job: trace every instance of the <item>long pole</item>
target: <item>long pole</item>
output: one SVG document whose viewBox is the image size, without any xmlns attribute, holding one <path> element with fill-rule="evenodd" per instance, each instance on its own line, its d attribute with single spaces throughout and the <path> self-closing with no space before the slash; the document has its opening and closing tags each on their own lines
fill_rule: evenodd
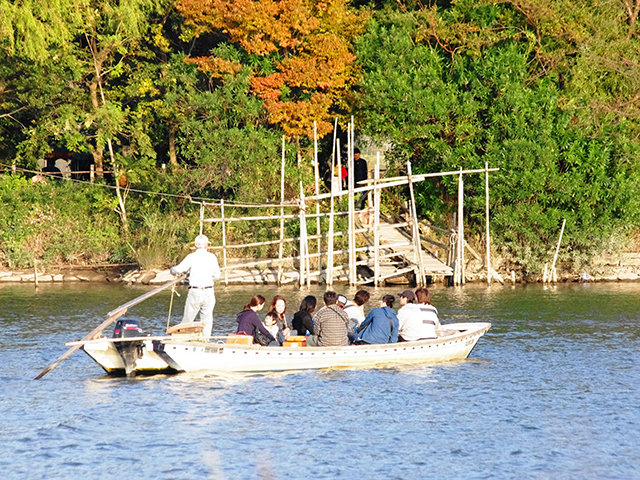
<svg viewBox="0 0 640 480">
<path fill-rule="evenodd" d="M 356 256 L 355 247 L 355 226 L 354 181 L 353 156 L 353 117 L 352 122 L 349 126 L 348 137 L 348 193 L 349 223 L 349 282 L 352 286 L 356 284 L 356 269 L 355 260 Z"/>
<path fill-rule="evenodd" d="M 556 279 L 555 272 L 555 267 L 558 255 L 561 242 L 566 222 L 566 219 L 563 219 L 561 230 L 554 257 L 551 269 L 551 274 L 553 275 L 554 283 Z"/>
<path fill-rule="evenodd" d="M 280 205 L 281 203 L 280 212 L 280 235 L 279 254 L 278 273 L 277 284 L 279 287 L 282 283 L 282 279 L 283 269 L 282 264 L 284 240 L 284 200 L 285 194 L 284 190 L 285 178 L 285 137 L 283 134 L 282 141 L 282 150 L 281 173 L 281 192 Z"/>
<path fill-rule="evenodd" d="M 458 213 L 457 217 L 458 223 L 457 227 L 458 235 L 456 263 L 457 269 L 457 284 L 462 285 L 464 276 L 462 262 L 463 264 L 463 252 L 462 252 L 464 244 L 463 233 L 463 184 L 462 173 L 459 174 L 458 191 Z"/>
<path fill-rule="evenodd" d="M 326 276 L 325 280 L 327 285 L 329 286 L 333 285 L 333 272 L 334 250 L 333 252 L 334 244 L 334 189 L 333 180 L 334 178 L 333 173 L 335 157 L 332 157 L 331 162 L 332 182 L 330 200 L 330 208 L 329 225 L 328 240 L 327 255 L 328 253 Z"/>
<path fill-rule="evenodd" d="M 378 182 L 380 174 L 380 152 L 377 152 L 377 160 L 374 173 L 374 286 L 378 287 L 379 283 L 380 273 L 379 258 L 380 236 L 380 191 L 378 188 Z"/>
<path fill-rule="evenodd" d="M 56 367 L 78 349 L 86 342 L 94 339 L 101 334 L 103 330 L 118 318 L 126 313 L 128 309 L 154 295 L 182 281 L 187 276 L 183 274 L 174 279 L 118 307 L 107 314 L 106 320 L 84 337 L 80 343 L 72 347 L 46 368 L 34 379 L 38 380 Z"/>
<path fill-rule="evenodd" d="M 204 203 L 200 203 L 200 210 L 199 229 L 199 234 L 201 235 L 203 234 L 204 214 L 205 208 Z"/>
<path fill-rule="evenodd" d="M 304 278 L 307 268 L 307 259 L 308 253 L 306 248 L 307 246 L 307 237 L 305 212 L 306 206 L 302 182 L 300 182 L 300 232 L 299 236 L 300 240 L 299 255 L 300 268 L 299 269 L 300 273 L 299 284 L 301 288 L 304 284 Z"/>
<path fill-rule="evenodd" d="M 225 286 L 228 286 L 228 280 L 227 259 L 226 236 L 226 227 L 224 205 L 224 199 L 221 199 L 220 202 L 221 213 L 222 223 L 222 238 L 223 256 L 224 278 Z"/>
<path fill-rule="evenodd" d="M 316 234 L 319 235 L 317 242 L 318 258 L 318 270 L 319 274 L 318 281 L 319 281 L 322 270 L 321 240 L 321 227 L 320 210 L 319 189 L 319 172 L 318 155 L 317 132 L 317 125 L 315 120 L 314 123 L 314 169 L 315 183 L 316 205 L 316 214 L 318 215 L 316 218 Z"/>
<path fill-rule="evenodd" d="M 488 162 L 485 162 L 485 199 L 486 221 L 486 256 L 487 278 L 487 284 L 490 285 L 491 283 L 491 277 L 490 254 L 490 245 L 489 212 L 489 175 Z"/>
<path fill-rule="evenodd" d="M 420 235 L 416 206 L 412 177 L 411 163 L 407 161 L 407 171 L 409 182 L 409 186 L 411 202 L 413 233 L 414 247 L 417 254 L 419 272 L 417 285 L 420 286 L 424 286 L 424 269 Z"/>
</svg>

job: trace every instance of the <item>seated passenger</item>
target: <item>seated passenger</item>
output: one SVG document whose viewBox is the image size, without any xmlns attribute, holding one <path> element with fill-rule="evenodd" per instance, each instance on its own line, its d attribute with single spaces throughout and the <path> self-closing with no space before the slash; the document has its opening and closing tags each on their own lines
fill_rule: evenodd
<svg viewBox="0 0 640 480">
<path fill-rule="evenodd" d="M 307 346 L 320 346 L 324 347 L 333 346 L 345 346 L 349 344 L 348 334 L 349 332 L 349 320 L 347 314 L 336 304 L 338 299 L 338 293 L 331 291 L 326 291 L 323 297 L 325 305 L 318 311 L 313 318 L 313 326 L 314 330 L 313 335 L 307 336 Z"/>
<path fill-rule="evenodd" d="M 406 290 L 400 294 L 400 301 L 403 306 L 398 313 L 398 317 L 400 321 L 400 331 L 399 335 L 402 341 L 416 341 L 437 338 L 436 327 L 439 323 L 437 316 L 437 311 L 434 307 L 430 305 L 430 294 L 426 288 L 419 288 L 415 294 L 410 290 Z M 412 303 L 417 299 L 419 304 Z"/>
<path fill-rule="evenodd" d="M 291 335 L 296 335 L 296 332 L 291 331 L 292 327 L 291 320 L 286 314 L 286 307 L 287 307 L 285 298 L 281 295 L 275 295 L 271 303 L 270 307 L 269 312 L 275 312 L 277 315 L 278 321 L 277 323 L 279 328 L 283 333 L 285 337 Z"/>
<path fill-rule="evenodd" d="M 420 308 L 424 325 L 427 324 L 433 323 L 436 334 L 438 337 L 443 329 L 438 317 L 438 311 L 432 304 L 432 298 L 428 289 L 423 287 L 417 289 L 415 293 L 418 305 Z"/>
<path fill-rule="evenodd" d="M 278 317 L 275 312 L 270 312 L 266 314 L 264 321 L 265 328 L 267 329 L 276 340 L 276 342 L 267 342 L 266 345 L 282 345 L 285 338 L 282 332 L 277 324 Z M 264 345 L 265 338 L 260 343 Z M 259 335 L 262 336 L 261 332 Z"/>
<path fill-rule="evenodd" d="M 354 329 L 358 327 L 365 319 L 364 310 L 364 304 L 369 301 L 370 295 L 366 290 L 358 290 L 355 295 L 353 301 L 347 301 L 344 310 L 349 317 L 350 327 Z"/>
<path fill-rule="evenodd" d="M 263 308 L 265 299 L 262 295 L 254 295 L 249 304 L 245 305 L 242 311 L 238 314 L 237 319 L 238 326 L 237 331 L 238 334 L 251 335 L 254 339 L 254 343 L 260 344 L 261 339 L 259 335 L 257 337 L 256 332 L 260 332 L 270 343 L 276 340 L 262 323 L 258 317 L 257 312 Z"/>
<path fill-rule="evenodd" d="M 307 335 L 305 334 L 313 335 L 314 333 L 312 314 L 314 312 L 317 305 L 317 301 L 315 296 L 309 295 L 303 299 L 300 305 L 299 311 L 294 314 L 292 324 L 293 328 L 297 333 L 299 335 Z"/>
<path fill-rule="evenodd" d="M 398 338 L 398 334 L 399 322 L 395 312 L 392 307 L 395 299 L 392 295 L 385 295 L 380 302 L 380 307 L 372 309 L 356 331 L 358 338 L 355 344 L 384 344 L 397 342 Z"/>
</svg>

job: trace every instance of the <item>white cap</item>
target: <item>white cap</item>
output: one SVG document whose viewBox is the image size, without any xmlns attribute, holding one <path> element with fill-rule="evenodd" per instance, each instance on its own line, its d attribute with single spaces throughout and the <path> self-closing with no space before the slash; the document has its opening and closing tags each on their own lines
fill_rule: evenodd
<svg viewBox="0 0 640 480">
<path fill-rule="evenodd" d="M 196 248 L 196 249 L 200 249 L 205 248 L 210 244 L 209 239 L 204 235 L 198 235 L 195 239 L 194 243 Z"/>
</svg>

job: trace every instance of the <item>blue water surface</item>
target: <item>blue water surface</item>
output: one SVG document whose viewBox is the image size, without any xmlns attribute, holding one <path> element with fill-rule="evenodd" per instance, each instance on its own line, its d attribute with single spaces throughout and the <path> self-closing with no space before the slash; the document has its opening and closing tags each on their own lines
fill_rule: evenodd
<svg viewBox="0 0 640 480">
<path fill-rule="evenodd" d="M 640 284 L 615 284 L 498 286 L 434 287 L 432 292 L 443 322 L 489 321 L 493 326 L 466 361 L 447 364 L 352 370 L 331 370 L 221 377 L 208 374 L 189 374 L 128 379 L 109 377 L 80 350 L 38 382 L 32 378 L 67 349 L 63 343 L 80 338 L 100 323 L 107 312 L 149 289 L 143 286 L 83 285 L 0 286 L 0 346 L 4 367 L 0 373 L 0 469 L 6 479 L 110 478 L 231 479 L 347 478 L 388 479 L 443 478 L 451 479 L 572 478 L 579 479 L 640 478 L 640 365 Z M 322 289 L 218 287 L 214 334 L 227 334 L 235 328 L 235 315 L 254 293 L 286 295 L 292 314 L 307 293 L 322 297 Z M 160 333 L 166 326 L 171 293 L 165 291 L 133 309 L 128 315 L 142 320 L 148 330 Z M 185 291 L 174 301 L 171 324 L 179 322 Z M 372 298 L 397 291 L 387 288 L 372 291 Z M 351 289 L 338 288 L 343 293 L 354 295 Z"/>
</svg>

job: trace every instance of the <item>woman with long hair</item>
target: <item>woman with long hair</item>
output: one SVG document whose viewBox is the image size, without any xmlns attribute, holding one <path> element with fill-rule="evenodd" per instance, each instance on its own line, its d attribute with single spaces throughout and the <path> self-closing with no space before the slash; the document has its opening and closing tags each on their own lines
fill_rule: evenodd
<svg viewBox="0 0 640 480">
<path fill-rule="evenodd" d="M 237 331 L 238 334 L 251 335 L 254 339 L 254 343 L 260 343 L 257 337 L 257 332 L 259 332 L 271 342 L 276 340 L 261 322 L 257 314 L 263 307 L 266 299 L 261 295 L 254 295 L 248 304 L 244 306 L 243 310 L 238 314 L 237 319 L 238 326 Z"/>
<path fill-rule="evenodd" d="M 285 298 L 281 295 L 275 295 L 272 300 L 269 312 L 274 312 L 277 314 L 278 318 L 277 324 L 280 330 L 284 337 L 288 336 L 291 332 L 292 326 L 290 318 L 288 318 L 286 314 L 286 310 L 287 306 Z"/>
<path fill-rule="evenodd" d="M 299 311 L 295 313 L 292 322 L 293 329 L 296 330 L 299 335 L 305 335 L 307 331 L 310 336 L 314 334 L 312 314 L 315 310 L 317 305 L 317 300 L 315 296 L 308 295 L 303 299 L 300 305 Z"/>
</svg>

